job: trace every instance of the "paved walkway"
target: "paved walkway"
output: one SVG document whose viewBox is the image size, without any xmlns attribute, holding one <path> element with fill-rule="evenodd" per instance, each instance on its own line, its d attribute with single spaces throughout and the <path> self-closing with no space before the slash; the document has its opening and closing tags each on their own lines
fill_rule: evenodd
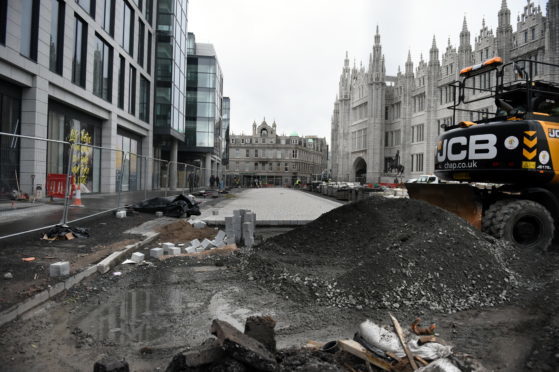
<svg viewBox="0 0 559 372">
<path fill-rule="evenodd" d="M 261 226 L 280 225 L 300 225 L 305 224 L 317 218 L 323 214 L 342 205 L 341 203 L 310 194 L 302 191 L 284 188 L 263 188 L 261 189 L 246 189 L 239 193 L 232 194 L 234 197 L 222 201 L 213 207 L 203 211 L 201 218 L 210 225 L 224 225 L 224 217 L 233 215 L 233 210 L 240 209 L 248 209 L 256 213 L 257 225 Z M 212 215 L 213 211 L 217 211 L 218 215 Z"/>
</svg>

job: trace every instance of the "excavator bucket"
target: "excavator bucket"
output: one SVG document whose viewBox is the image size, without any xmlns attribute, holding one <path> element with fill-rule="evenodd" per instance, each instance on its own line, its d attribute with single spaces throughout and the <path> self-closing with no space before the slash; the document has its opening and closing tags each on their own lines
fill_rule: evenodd
<svg viewBox="0 0 559 372">
<path fill-rule="evenodd" d="M 413 199 L 423 200 L 429 203 L 449 211 L 461 217 L 473 226 L 481 230 L 482 208 L 480 190 L 468 184 L 437 184 L 415 183 L 405 183 L 409 197 Z"/>
</svg>

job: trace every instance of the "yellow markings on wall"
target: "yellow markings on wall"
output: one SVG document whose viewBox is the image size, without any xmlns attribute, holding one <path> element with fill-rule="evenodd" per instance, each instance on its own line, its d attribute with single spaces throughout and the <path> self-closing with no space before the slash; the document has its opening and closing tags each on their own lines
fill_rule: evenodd
<svg viewBox="0 0 559 372">
<path fill-rule="evenodd" d="M 552 166 L 552 170 L 555 175 L 551 181 L 551 183 L 559 183 L 559 138 L 554 137 L 550 137 L 550 131 L 553 131 L 559 128 L 559 123 L 553 122 L 542 121 L 538 121 L 542 128 L 545 134 L 550 155 L 552 161 L 547 164 Z"/>
<path fill-rule="evenodd" d="M 525 169 L 536 169 L 536 162 L 528 161 L 523 161 L 522 164 L 522 168 Z"/>
<path fill-rule="evenodd" d="M 537 148 L 536 150 L 537 142 L 536 131 L 524 131 L 523 145 L 524 145 L 523 151 L 523 155 L 527 160 L 531 160 L 535 158 L 537 154 Z M 530 162 L 523 162 L 523 168 L 531 169 L 535 168 L 535 162 L 533 168 L 531 166 L 524 166 L 524 163 L 532 163 Z"/>
</svg>

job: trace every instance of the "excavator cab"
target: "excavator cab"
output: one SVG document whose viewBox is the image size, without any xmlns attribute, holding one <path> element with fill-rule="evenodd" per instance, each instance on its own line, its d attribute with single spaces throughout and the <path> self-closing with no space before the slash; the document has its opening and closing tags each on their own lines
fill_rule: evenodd
<svg viewBox="0 0 559 372">
<path fill-rule="evenodd" d="M 502 58 L 496 57 L 461 70 L 459 80 L 452 83 L 454 101 L 448 108 L 453 111 L 453 123 L 443 127 L 443 132 L 437 140 L 435 152 L 435 174 L 448 184 L 431 185 L 407 184 L 409 197 L 424 200 L 458 214 L 474 226 L 497 237 L 509 240 L 518 246 L 547 248 L 550 244 L 559 215 L 559 66 L 534 60 L 518 60 L 504 64 Z"/>
</svg>

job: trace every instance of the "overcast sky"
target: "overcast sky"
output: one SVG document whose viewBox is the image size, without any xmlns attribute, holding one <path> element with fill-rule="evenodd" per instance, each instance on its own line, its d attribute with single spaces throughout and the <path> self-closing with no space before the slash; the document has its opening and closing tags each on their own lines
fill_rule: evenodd
<svg viewBox="0 0 559 372">
<path fill-rule="evenodd" d="M 197 42 L 206 42 L 214 44 L 224 76 L 224 95 L 231 97 L 231 131 L 237 134 L 251 132 L 254 119 L 259 125 L 265 116 L 267 123 L 276 120 L 279 134 L 296 131 L 301 135 L 316 135 L 327 138 L 330 144 L 330 122 L 346 50 L 348 51 L 352 67 L 354 58 L 358 67 L 361 61 L 367 66 L 373 43 L 376 24 L 379 28 L 388 75 L 395 75 L 399 64 L 403 68 L 410 48 L 415 68 L 422 52 L 426 60 L 435 34 L 441 57 L 450 37 L 452 45 L 457 46 L 464 16 L 466 15 L 472 43 L 479 32 L 484 17 L 489 28 L 496 30 L 501 0 L 471 0 L 467 1 L 431 0 L 189 0 L 188 31 L 195 33 Z M 516 31 L 516 19 L 526 4 L 526 0 L 507 0 L 511 15 L 511 23 Z M 533 0 L 536 5 L 540 5 L 545 16 L 545 0 Z"/>
</svg>

